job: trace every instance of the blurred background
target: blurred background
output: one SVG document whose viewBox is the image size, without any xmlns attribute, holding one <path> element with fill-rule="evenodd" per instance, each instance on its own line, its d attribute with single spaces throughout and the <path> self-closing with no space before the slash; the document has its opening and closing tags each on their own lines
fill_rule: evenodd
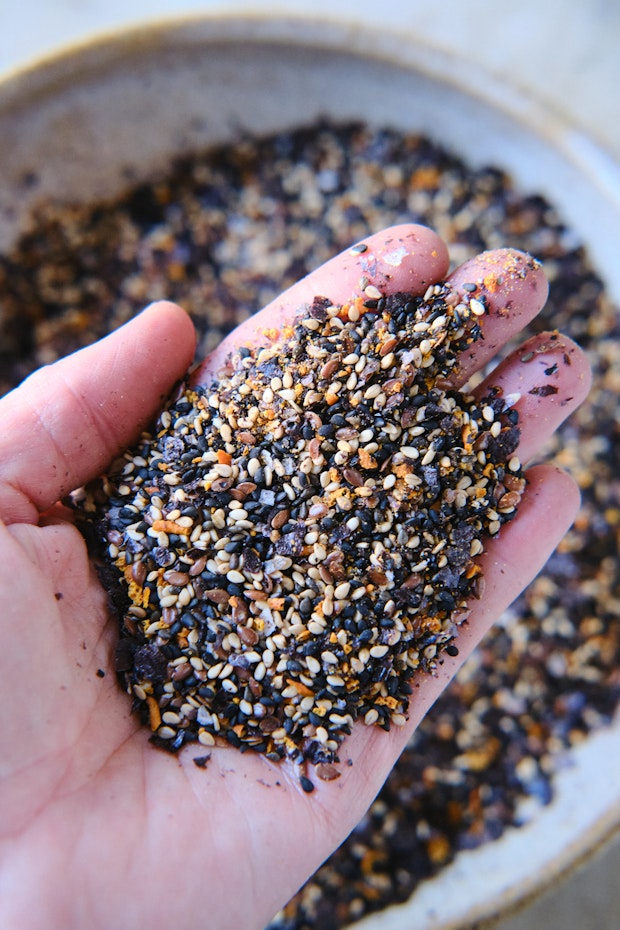
<svg viewBox="0 0 620 930">
<path fill-rule="evenodd" d="M 514 4 L 497 4 L 489 0 L 433 0 L 381 0 L 313 0 L 312 5 L 295 0 L 240 2 L 209 0 L 44 0 L 25 0 L 13 6 L 4 1 L 0 5 L 0 73 L 19 67 L 66 44 L 90 38 L 94 33 L 114 30 L 124 26 L 200 12 L 278 14 L 337 18 L 355 24 L 411 33 L 439 50 L 471 56 L 500 77 L 508 78 L 518 89 L 535 94 L 559 114 L 578 111 L 585 131 L 615 154 L 620 155 L 617 91 L 620 86 L 620 58 L 617 47 L 620 36 L 620 5 L 614 0 L 522 0 Z"/>
<path fill-rule="evenodd" d="M 56 53 L 60 48 L 129 26 L 204 12 L 231 14 L 253 13 L 262 16 L 279 14 L 335 18 L 356 32 L 359 27 L 389 29 L 412 37 L 443 54 L 451 54 L 480 63 L 486 75 L 497 77 L 499 89 L 511 85 L 516 95 L 511 107 L 518 108 L 520 99 L 534 96 L 544 105 L 545 119 L 570 127 L 570 144 L 575 157 L 591 164 L 603 179 L 620 159 L 620 53 L 620 4 L 611 0 L 528 0 L 508 5 L 485 0 L 435 0 L 431 3 L 420 0 L 380 0 L 313 0 L 312 4 L 282 0 L 248 3 L 165 0 L 23 0 L 17 5 L 0 0 L 0 79 Z M 496 930 L 620 930 L 620 838 L 607 847 L 523 911 L 501 921 Z M 493 96 L 493 88 L 484 87 L 486 98 Z"/>
</svg>

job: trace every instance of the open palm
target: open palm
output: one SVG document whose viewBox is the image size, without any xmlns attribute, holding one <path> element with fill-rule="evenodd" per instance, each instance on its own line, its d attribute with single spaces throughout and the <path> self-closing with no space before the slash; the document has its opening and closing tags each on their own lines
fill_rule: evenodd
<svg viewBox="0 0 620 930">
<path fill-rule="evenodd" d="M 532 468 L 518 516 L 490 543 L 483 557 L 486 587 L 458 641 L 459 657 L 447 657 L 437 675 L 416 678 L 408 723 L 387 733 L 359 725 L 341 747 L 341 778 L 318 783 L 312 795 L 300 790 L 298 766 L 228 749 L 185 748 L 177 757 L 153 749 L 115 681 L 114 654 L 117 630 L 81 537 L 56 500 L 101 472 L 153 416 L 175 381 L 185 373 L 194 353 L 193 329 L 185 312 L 161 302 L 100 343 L 35 374 L 0 403 L 0 705 L 2 709 L 0 775 L 0 925 L 7 930 L 174 928 L 261 928 L 350 831 L 374 797 L 414 727 L 495 618 L 537 572 L 574 517 L 579 497 L 572 480 L 549 465 Z M 318 293 L 340 303 L 358 291 L 361 274 L 384 292 L 424 292 L 430 283 L 445 278 L 448 266 L 446 247 L 430 230 L 408 225 L 369 238 L 364 254 L 344 253 L 310 276 L 230 337 L 197 377 L 208 378 L 234 344 L 252 341 L 261 326 L 277 326 Z M 518 455 L 527 462 L 586 394 L 590 379 L 582 353 L 566 339 L 542 334 L 504 361 L 488 381 L 518 394 L 522 434 Z M 452 274 L 455 287 L 474 281 L 490 303 L 483 339 L 462 358 L 460 384 L 481 367 L 540 310 L 547 292 L 542 272 L 519 253 L 504 251 L 483 255 Z M 544 370 L 554 391 L 534 391 Z"/>
</svg>

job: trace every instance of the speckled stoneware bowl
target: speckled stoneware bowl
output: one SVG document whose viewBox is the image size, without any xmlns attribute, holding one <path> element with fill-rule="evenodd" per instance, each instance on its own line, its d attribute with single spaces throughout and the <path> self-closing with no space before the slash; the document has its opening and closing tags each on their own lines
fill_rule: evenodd
<svg viewBox="0 0 620 930">
<path fill-rule="evenodd" d="M 342 26 L 293 20 L 236 18 L 195 20 L 146 28 L 87 44 L 6 80 L 0 87 L 0 250 L 9 248 L 40 198 L 88 201 L 120 193 L 131 180 L 149 179 L 176 155 L 233 138 L 239 130 L 259 134 L 306 124 L 326 115 L 336 119 L 354 119 L 429 134 L 476 165 L 493 163 L 506 168 L 523 188 L 544 192 L 584 240 L 613 298 L 620 300 L 617 258 L 620 253 L 620 167 L 610 162 L 581 131 L 510 87 L 491 80 L 477 64 L 446 57 L 404 38 Z M 525 827 L 509 830 L 502 839 L 459 856 L 435 878 L 424 882 L 407 902 L 360 921 L 356 930 L 457 930 L 506 913 L 545 888 L 612 835 L 620 823 L 620 723 L 589 737 L 568 759 L 555 780 L 556 798 Z"/>
</svg>

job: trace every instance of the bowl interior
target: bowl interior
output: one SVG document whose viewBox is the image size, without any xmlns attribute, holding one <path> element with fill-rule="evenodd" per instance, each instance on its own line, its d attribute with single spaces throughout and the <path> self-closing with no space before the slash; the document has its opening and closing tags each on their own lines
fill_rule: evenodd
<svg viewBox="0 0 620 930">
<path fill-rule="evenodd" d="M 545 115 L 535 100 L 522 101 L 513 90 L 494 87 L 491 94 L 482 74 L 390 35 L 367 37 L 336 25 L 234 20 L 199 20 L 129 33 L 75 50 L 6 82 L 0 89 L 0 250 L 5 251 L 34 220 L 38 201 L 87 202 L 116 196 L 129 186 L 165 170 L 173 157 L 245 134 L 262 134 L 308 124 L 326 116 L 334 120 L 359 120 L 430 135 L 475 165 L 496 164 L 508 170 L 520 185 L 547 195 L 583 240 L 611 294 L 620 300 L 620 286 L 611 270 L 620 252 L 620 172 L 574 127 L 561 125 Z M 620 820 L 620 787 L 603 774 L 620 768 L 618 727 L 587 740 L 558 779 L 558 799 L 530 825 L 457 860 L 435 879 L 424 884 L 408 903 L 359 922 L 360 928 L 447 928 L 467 926 L 527 897 L 596 845 Z"/>
<path fill-rule="evenodd" d="M 132 181 L 151 177 L 178 154 L 232 138 L 240 133 L 262 134 L 308 123 L 325 116 L 338 120 L 355 119 L 431 135 L 476 165 L 493 163 L 506 168 L 520 185 L 546 193 L 580 234 L 616 298 L 620 288 L 605 270 L 613 266 L 620 242 L 620 170 L 574 126 L 564 125 L 532 99 L 522 99 L 513 88 L 501 86 L 470 62 L 450 58 L 390 35 L 353 34 L 342 26 L 296 21 L 206 19 L 131 32 L 77 49 L 4 83 L 0 97 L 0 247 L 7 248 L 41 196 L 83 201 L 117 194 Z"/>
</svg>

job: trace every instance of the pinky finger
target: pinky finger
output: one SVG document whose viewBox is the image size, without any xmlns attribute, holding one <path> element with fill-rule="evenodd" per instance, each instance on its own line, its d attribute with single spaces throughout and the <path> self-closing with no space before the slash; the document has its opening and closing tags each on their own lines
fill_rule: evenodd
<svg viewBox="0 0 620 930">
<path fill-rule="evenodd" d="M 347 783 L 351 778 L 363 780 L 365 792 L 369 795 L 377 791 L 415 729 L 499 617 L 538 574 L 573 522 L 579 508 L 580 494 L 576 484 L 571 477 L 557 467 L 545 464 L 533 467 L 527 471 L 528 484 L 515 519 L 502 527 L 498 535 L 491 538 L 479 560 L 486 585 L 480 599 L 470 601 L 471 614 L 461 626 L 454 643 L 458 650 L 453 656 L 444 651 L 435 672 L 415 674 L 410 683 L 413 689 L 405 726 L 391 728 L 388 734 L 357 723 L 347 743 L 347 759 L 361 763 L 345 771 L 342 783 Z M 362 763 L 369 758 L 373 759 L 371 767 Z"/>
<path fill-rule="evenodd" d="M 424 715 L 494 623 L 542 569 L 574 521 L 580 505 L 580 493 L 575 481 L 564 471 L 553 465 L 544 464 L 529 468 L 526 474 L 528 483 L 515 518 L 503 526 L 498 535 L 491 538 L 479 560 L 484 580 L 484 589 L 479 599 L 470 602 L 471 614 L 460 629 L 455 643 L 458 648 L 458 655 L 449 656 L 446 652 L 435 676 L 419 677 L 411 704 L 408 728 L 417 726 Z"/>
</svg>

